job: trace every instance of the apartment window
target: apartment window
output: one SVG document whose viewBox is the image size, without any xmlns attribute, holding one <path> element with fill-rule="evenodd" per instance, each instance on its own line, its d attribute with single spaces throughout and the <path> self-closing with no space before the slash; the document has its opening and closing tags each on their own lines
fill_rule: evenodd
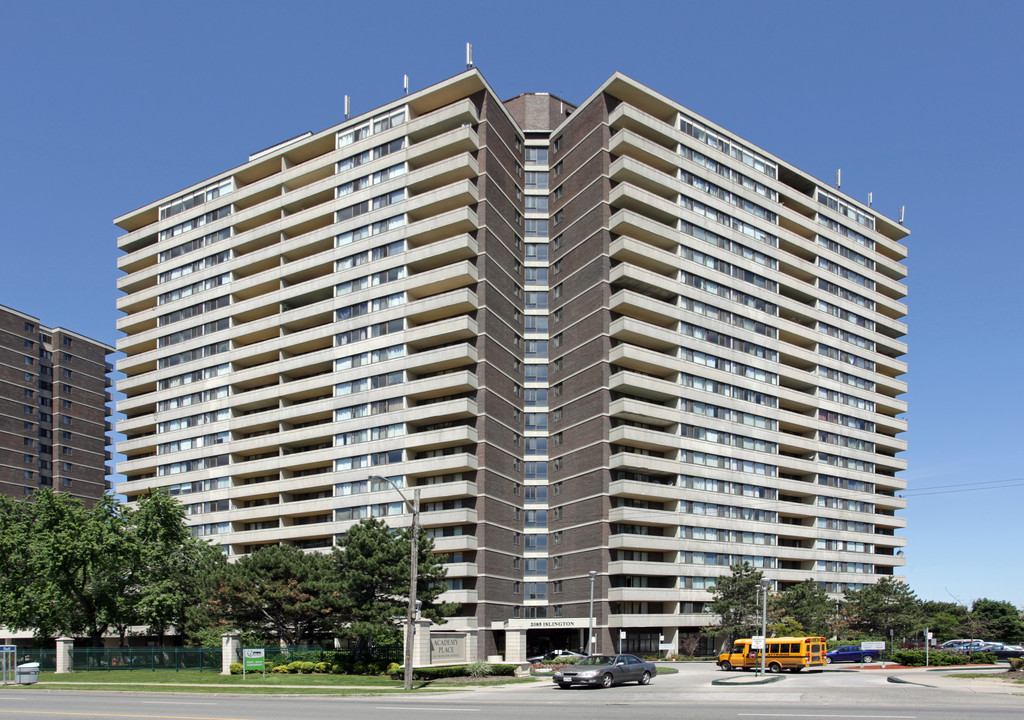
<svg viewBox="0 0 1024 720">
<path fill-rule="evenodd" d="M 72 405 L 71 401 L 70 401 L 66 399 L 61 399 L 62 409 L 71 409 Z"/>
<path fill-rule="evenodd" d="M 545 243 L 527 243 L 525 258 L 528 261 L 535 261 L 546 262 L 548 259 L 548 245 Z"/>
<path fill-rule="evenodd" d="M 62 391 L 66 393 L 70 393 L 73 392 L 72 386 L 68 384 L 63 384 L 62 382 Z"/>
<path fill-rule="evenodd" d="M 529 315 L 525 317 L 524 333 L 547 333 L 548 329 L 548 317 L 545 315 Z"/>
<path fill-rule="evenodd" d="M 523 140 L 517 136 L 514 139 L 514 143 L 516 151 L 521 151 L 523 146 Z"/>
<path fill-rule="evenodd" d="M 546 382 L 548 378 L 548 368 L 546 364 L 528 364 L 525 368 L 525 376 L 524 378 L 526 382 Z"/>
<path fill-rule="evenodd" d="M 62 344 L 67 347 L 71 347 L 72 345 L 72 338 L 68 336 L 63 336 L 62 339 Z"/>
<path fill-rule="evenodd" d="M 61 478 L 61 486 L 64 487 L 72 487 L 72 480 L 69 478 Z"/>
<path fill-rule="evenodd" d="M 559 210 L 554 214 L 553 222 L 555 226 L 560 225 L 564 218 L 564 210 Z"/>
<path fill-rule="evenodd" d="M 548 235 L 548 219 L 527 219 L 525 222 L 525 237 L 543 237 Z"/>
<path fill-rule="evenodd" d="M 553 569 L 562 569 L 563 557 L 564 556 L 559 555 L 551 557 L 552 561 Z"/>
<path fill-rule="evenodd" d="M 546 358 L 548 355 L 548 341 L 544 340 L 527 340 L 525 344 L 524 356 L 528 358 Z"/>
<path fill-rule="evenodd" d="M 26 388 L 22 390 L 25 397 L 30 399 L 34 397 L 34 392 L 31 390 Z"/>
<path fill-rule="evenodd" d="M 551 201 L 556 203 L 560 200 L 564 193 L 564 184 L 557 187 L 551 194 Z"/>
<path fill-rule="evenodd" d="M 563 162 L 559 162 L 553 167 L 552 172 L 552 176 L 557 178 L 562 174 L 563 168 Z"/>
<path fill-rule="evenodd" d="M 529 310 L 540 310 L 547 309 L 548 305 L 548 293 L 545 291 L 528 291 L 525 295 L 525 308 Z"/>
<path fill-rule="evenodd" d="M 563 288 L 561 283 L 553 287 L 554 297 L 557 299 L 561 297 Z"/>
<path fill-rule="evenodd" d="M 30 332 L 34 332 L 35 328 L 34 324 L 29 322 L 25 322 L 24 327 L 25 331 Z"/>
<path fill-rule="evenodd" d="M 527 165 L 548 165 L 548 149 L 541 147 L 527 147 L 525 151 L 525 160 Z"/>
<path fill-rule="evenodd" d="M 34 358 L 28 356 L 24 356 L 24 363 L 27 365 L 34 365 Z"/>
<path fill-rule="evenodd" d="M 557 153 L 561 150 L 563 143 L 563 136 L 560 136 L 555 139 L 552 144 L 552 149 L 553 153 Z"/>
<path fill-rule="evenodd" d="M 554 274 L 558 274 L 562 271 L 563 265 L 563 259 L 558 259 L 553 263 L 552 268 Z"/>
<path fill-rule="evenodd" d="M 65 362 L 68 362 L 72 361 L 72 355 L 68 353 L 64 352 L 63 354 L 62 352 L 62 357 Z"/>
<path fill-rule="evenodd" d="M 530 195 L 525 197 L 525 208 L 526 212 L 543 213 L 548 213 L 548 199 L 546 196 Z"/>
<path fill-rule="evenodd" d="M 523 168 L 519 163 L 515 163 L 515 173 L 518 177 L 522 177 L 523 175 Z"/>
<path fill-rule="evenodd" d="M 540 267 L 525 267 L 524 285 L 548 285 L 548 269 Z"/>
<path fill-rule="evenodd" d="M 535 189 L 539 190 L 548 188 L 548 173 L 541 171 L 527 171 L 525 174 L 525 185 L 526 189 Z"/>
</svg>

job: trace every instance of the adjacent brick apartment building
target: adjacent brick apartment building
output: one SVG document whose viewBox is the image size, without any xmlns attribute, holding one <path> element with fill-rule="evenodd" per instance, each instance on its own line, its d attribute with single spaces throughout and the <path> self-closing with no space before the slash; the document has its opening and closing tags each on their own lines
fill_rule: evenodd
<svg viewBox="0 0 1024 720">
<path fill-rule="evenodd" d="M 397 526 L 410 521 L 398 493 L 376 475 L 422 491 L 422 522 L 449 563 L 448 599 L 463 604 L 450 626 L 474 633 L 476 656 L 585 645 L 592 589 L 598 645 L 645 652 L 711 621 L 702 611 L 716 577 L 743 560 L 761 569 L 777 589 L 812 577 L 833 594 L 900 572 L 903 486 L 905 342 L 904 227 L 629 78 L 616 73 L 579 107 L 543 92 L 500 101 L 479 72 L 473 69 L 327 130 L 304 135 L 251 155 L 248 162 L 116 219 L 120 229 L 120 371 L 123 493 L 131 499 L 154 486 L 167 488 L 184 502 L 194 531 L 238 556 L 277 542 L 324 551 L 359 518 L 381 515 Z"/>
<path fill-rule="evenodd" d="M 38 318 L 0 305 L 0 494 L 21 498 L 30 495 L 38 488 L 45 487 L 79 497 L 90 503 L 101 497 L 106 489 L 109 456 L 107 448 L 109 385 L 107 375 L 112 369 L 105 358 L 114 348 L 64 328 L 49 328 L 41 325 Z"/>
</svg>

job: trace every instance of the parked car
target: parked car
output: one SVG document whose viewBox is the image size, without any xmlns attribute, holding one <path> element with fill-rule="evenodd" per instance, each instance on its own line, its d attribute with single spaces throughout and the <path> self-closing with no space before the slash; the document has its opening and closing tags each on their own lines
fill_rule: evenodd
<svg viewBox="0 0 1024 720">
<path fill-rule="evenodd" d="M 641 685 L 647 685 L 657 673 L 656 666 L 633 655 L 625 654 L 621 655 L 596 655 L 583 658 L 579 662 L 555 672 L 553 680 L 560 688 L 567 689 L 574 685 L 580 685 L 606 688 L 626 682 L 636 682 Z"/>
<path fill-rule="evenodd" d="M 573 658 L 582 658 L 587 656 L 584 654 L 568 650 L 553 650 L 542 655 L 534 656 L 527 658 L 527 662 L 533 663 L 537 663 L 554 660 L 562 658 L 568 659 Z"/>
<path fill-rule="evenodd" d="M 849 645 L 845 646 L 841 646 L 831 650 L 826 653 L 826 663 L 841 662 L 861 662 L 868 663 L 872 662 L 879 657 L 879 651 L 873 650 L 862 650 L 859 645 Z"/>
<path fill-rule="evenodd" d="M 962 652 L 966 653 L 977 652 L 983 647 L 992 643 L 981 640 L 966 640 L 962 641 L 951 641 L 951 643 L 944 643 L 940 649 L 949 652 Z"/>
<path fill-rule="evenodd" d="M 977 648 L 974 652 L 982 652 L 991 653 L 1000 659 L 1024 657 L 1024 648 L 1018 645 L 1009 645 L 1002 643 L 987 643 Z"/>
</svg>

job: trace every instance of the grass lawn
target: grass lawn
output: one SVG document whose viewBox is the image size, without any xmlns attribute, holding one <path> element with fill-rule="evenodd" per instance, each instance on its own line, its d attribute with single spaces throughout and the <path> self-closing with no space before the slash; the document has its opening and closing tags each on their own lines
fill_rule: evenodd
<svg viewBox="0 0 1024 720">
<path fill-rule="evenodd" d="M 368 694 L 392 694 L 403 691 L 403 683 L 384 676 L 291 674 L 249 674 L 244 678 L 240 675 L 225 676 L 213 671 L 182 670 L 178 671 L 87 671 L 60 675 L 48 671 L 40 672 L 39 684 L 26 686 L 9 686 L 24 688 L 144 692 L 235 693 L 248 694 L 326 694 L 339 695 Z M 458 678 L 414 683 L 414 690 L 418 692 L 450 691 L 491 685 L 534 681 L 530 678 L 522 679 L 503 677 L 477 680 L 466 678 Z"/>
<path fill-rule="evenodd" d="M 948 677 L 965 679 L 992 678 L 1016 684 L 1024 684 L 1024 674 L 1017 672 L 995 673 L 982 673 L 958 673 L 946 675 Z"/>
</svg>

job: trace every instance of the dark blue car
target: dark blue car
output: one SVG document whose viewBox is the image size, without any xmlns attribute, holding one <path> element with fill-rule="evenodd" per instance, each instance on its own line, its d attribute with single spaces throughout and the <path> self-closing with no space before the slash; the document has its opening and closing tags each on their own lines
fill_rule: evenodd
<svg viewBox="0 0 1024 720">
<path fill-rule="evenodd" d="M 826 653 L 826 663 L 841 662 L 861 662 L 868 663 L 872 662 L 879 657 L 879 651 L 871 650 L 862 650 L 859 645 L 848 645 L 833 649 Z"/>
</svg>

